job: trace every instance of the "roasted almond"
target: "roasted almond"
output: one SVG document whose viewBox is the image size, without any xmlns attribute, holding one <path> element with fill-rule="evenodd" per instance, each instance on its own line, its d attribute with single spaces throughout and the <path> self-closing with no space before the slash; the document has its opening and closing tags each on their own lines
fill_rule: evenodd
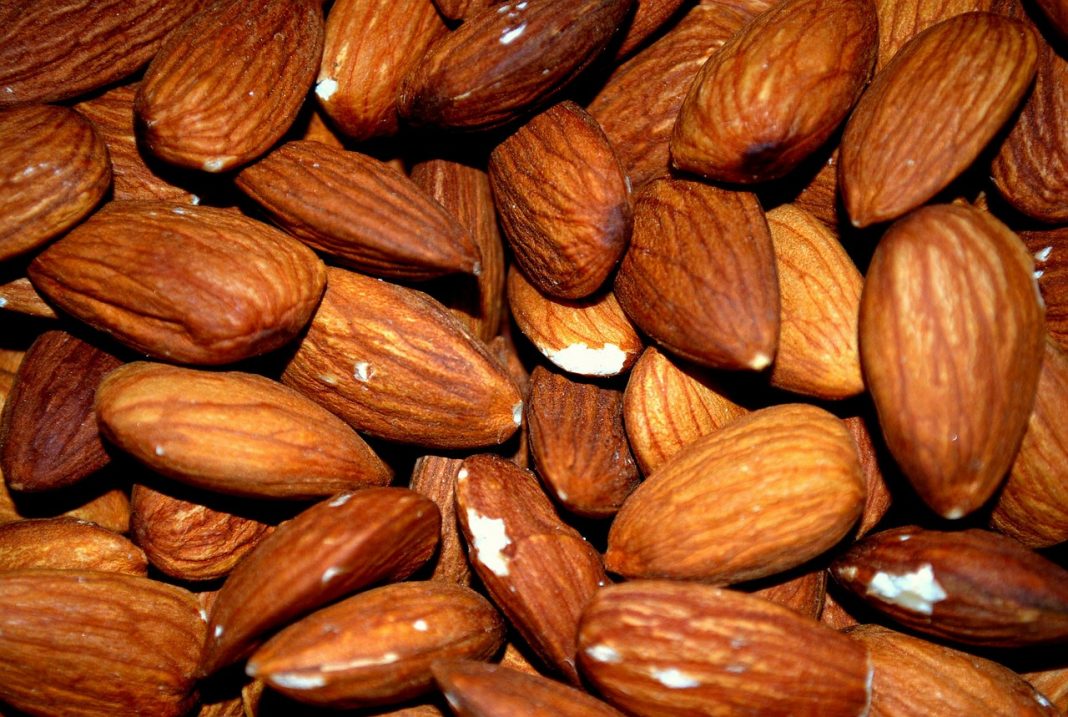
<svg viewBox="0 0 1068 717">
<path fill-rule="evenodd" d="M 885 66 L 909 40 L 929 27 L 949 18 L 969 12 L 993 12 L 1001 2 L 997 0 L 875 0 L 879 30 L 879 50 L 876 65 L 877 71 Z"/>
<path fill-rule="evenodd" d="M 468 586 L 471 581 L 471 572 L 457 518 L 455 495 L 456 477 L 463 463 L 463 459 L 440 456 L 423 456 L 416 460 L 409 486 L 414 491 L 430 499 L 438 506 L 442 520 L 437 553 L 432 561 L 434 567 L 429 579 L 443 581 Z"/>
<path fill-rule="evenodd" d="M 891 506 L 892 497 L 883 474 L 878 454 L 869 425 L 874 425 L 874 420 L 865 415 L 861 416 L 850 416 L 843 419 L 852 436 L 857 447 L 860 463 L 866 486 L 867 496 L 862 516 L 856 531 L 856 537 L 862 537 L 880 522 Z"/>
<path fill-rule="evenodd" d="M 1062 349 L 1068 350 L 1068 227 L 1039 231 L 1021 231 L 1020 236 L 1034 257 L 1035 267 L 1034 273 L 1046 309 L 1045 320 L 1048 333 Z"/>
<path fill-rule="evenodd" d="M 18 313 L 40 318 L 53 319 L 58 317 L 52 307 L 40 296 L 27 277 L 23 276 L 10 281 L 0 284 L 0 308 L 5 311 Z"/>
<path fill-rule="evenodd" d="M 67 570 L 87 570 L 120 573 L 143 576 L 147 575 L 148 563 L 145 553 L 128 539 L 96 524 L 69 517 L 57 517 L 17 521 L 0 526 L 0 571 L 40 568 Z"/>
</svg>

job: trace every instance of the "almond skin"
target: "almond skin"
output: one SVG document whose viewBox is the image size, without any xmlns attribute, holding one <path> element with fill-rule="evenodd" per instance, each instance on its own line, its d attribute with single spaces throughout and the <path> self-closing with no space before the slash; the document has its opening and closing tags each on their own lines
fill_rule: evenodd
<svg viewBox="0 0 1068 717">
<path fill-rule="evenodd" d="M 778 340 L 780 307 L 774 252 L 764 215 L 757 198 L 753 194 L 725 190 L 692 181 L 664 179 L 648 185 L 636 198 L 634 228 L 631 243 L 614 282 L 614 290 L 623 308 L 633 322 L 671 352 L 705 366 L 720 368 L 762 370 L 773 361 Z"/>
<path fill-rule="evenodd" d="M 62 515 L 94 523 L 115 533 L 126 533 L 130 524 L 130 503 L 125 489 L 114 485 L 112 481 L 96 481 L 82 482 L 73 486 L 35 494 L 17 494 L 13 496 L 9 492 L 0 472 L 0 524 L 42 517 L 56 517 Z"/>
<path fill-rule="evenodd" d="M 635 581 L 601 590 L 584 613 L 579 633 L 580 661 L 583 672 L 606 699 L 632 715 L 725 715 L 736 714 L 830 716 L 863 714 L 868 697 L 865 684 L 870 669 L 865 648 L 809 619 L 758 597 L 699 584 L 659 581 Z"/>
<path fill-rule="evenodd" d="M 319 403 L 356 428 L 381 438 L 439 448 L 468 448 L 501 443 L 514 433 L 522 419 L 522 402 L 518 387 L 480 341 L 471 336 L 446 308 L 423 293 L 340 269 L 329 269 L 329 288 L 298 350 L 285 368 L 282 380 Z"/>
<path fill-rule="evenodd" d="M 872 394 L 887 446 L 927 505 L 946 518 L 958 518 L 976 509 L 992 495 L 1011 465 L 1030 416 L 1042 362 L 1044 330 L 1031 257 L 1015 235 L 990 215 L 969 207 L 942 205 L 920 209 L 890 228 L 879 243 L 865 279 L 860 316 L 860 349 L 866 382 Z"/>
<path fill-rule="evenodd" d="M 67 312 L 137 350 L 161 359 L 185 363 L 224 364 L 270 351 L 292 340 L 308 321 L 321 296 L 325 282 L 324 266 L 311 250 L 279 231 L 223 209 L 161 202 L 113 202 L 36 257 L 28 269 L 31 281 L 41 294 Z"/>
<path fill-rule="evenodd" d="M 854 226 L 862 227 L 896 218 L 926 202 L 967 168 L 1010 116 L 1029 86 L 1035 72 L 1038 46 L 1034 33 L 1022 22 L 991 13 L 965 13 L 939 23 L 914 37 L 876 77 L 851 116 L 842 139 L 838 178 L 845 207 Z"/>
<path fill-rule="evenodd" d="M 0 284 L 0 308 L 7 312 L 19 313 L 40 318 L 55 319 L 57 315 L 51 306 L 44 301 L 34 288 L 27 277 L 23 276 Z"/>
<path fill-rule="evenodd" d="M 1036 4 L 1046 16 L 1062 37 L 1068 37 L 1068 9 L 1062 0 L 1036 0 Z"/>
<path fill-rule="evenodd" d="M 760 410 L 738 419 L 716 432 L 695 440 L 655 471 L 628 499 L 612 523 L 605 560 L 608 569 L 628 577 L 668 577 L 726 584 L 767 576 L 794 567 L 834 546 L 854 525 L 863 509 L 865 490 L 856 448 L 844 423 L 820 408 L 799 404 L 786 404 Z"/>
<path fill-rule="evenodd" d="M 504 624 L 487 600 L 469 588 L 438 582 L 409 582 L 372 589 L 319 611 L 281 631 L 253 655 L 246 668 L 248 675 L 262 679 L 272 688 L 298 701 L 338 708 L 399 702 L 429 691 L 434 683 L 430 665 L 441 659 L 485 659 L 497 651 L 504 639 Z"/>
<path fill-rule="evenodd" d="M 144 74 L 135 103 L 139 129 L 148 148 L 158 157 L 174 164 L 215 173 L 242 165 L 264 153 L 292 124 L 318 69 L 323 45 L 323 18 L 318 0 L 221 0 L 207 7 L 171 34 Z"/>
<path fill-rule="evenodd" d="M 969 12 L 993 12 L 998 5 L 1002 4 L 1000 0 L 874 0 L 878 16 L 879 36 L 879 50 L 876 65 L 877 71 L 886 65 L 908 41 L 924 30 L 946 19 Z"/>
<path fill-rule="evenodd" d="M 783 177 L 826 141 L 845 118 L 870 76 L 877 47 L 877 21 L 873 0 L 785 0 L 747 25 L 704 64 L 682 105 L 671 139 L 671 152 L 674 166 L 715 180 L 742 183 L 760 182 Z"/>
<path fill-rule="evenodd" d="M 145 553 L 128 539 L 100 526 L 74 518 L 59 517 L 18 521 L 0 526 L 0 571 L 40 568 L 67 570 L 89 570 L 147 576 L 148 563 Z"/>
<path fill-rule="evenodd" d="M 0 111 L 0 260 L 5 260 L 37 248 L 73 226 L 93 209 L 105 194 L 111 182 L 111 169 L 107 148 L 90 123 L 69 108 L 41 105 Z"/>
<path fill-rule="evenodd" d="M 966 644 L 1014 647 L 1068 641 L 1068 572 L 1009 538 L 985 531 L 973 529 L 950 533 L 906 527 L 875 533 L 856 544 L 836 560 L 831 572 L 837 580 L 871 605 L 912 629 Z"/>
<path fill-rule="evenodd" d="M 571 101 L 565 101 L 541 112 L 496 147 L 490 156 L 489 171 L 495 200 L 503 227 L 519 267 L 540 291 L 552 297 L 570 299 L 586 297 L 601 287 L 624 253 L 629 238 L 631 218 L 630 198 L 625 175 L 605 135 L 592 117 Z"/>
<path fill-rule="evenodd" d="M 544 104 L 577 77 L 605 48 L 632 9 L 634 0 L 546 0 L 527 4 L 516 2 L 485 9 L 465 19 L 462 26 L 436 42 L 403 82 L 398 106 L 402 117 L 410 124 L 469 130 L 486 129 L 506 124 Z"/>
<path fill-rule="evenodd" d="M 1020 236 L 1035 260 L 1035 274 L 1046 309 L 1045 318 L 1047 330 L 1051 338 L 1064 350 L 1068 350 L 1068 227 L 1046 230 L 1021 232 Z"/>
<path fill-rule="evenodd" d="M 463 463 L 463 459 L 440 456 L 424 456 L 416 460 L 409 486 L 411 490 L 432 500 L 437 505 L 442 517 L 442 526 L 437 553 L 432 560 L 433 570 L 429 579 L 469 586 L 471 581 L 471 571 L 457 519 L 455 492 L 456 477 Z"/>
<path fill-rule="evenodd" d="M 664 26 L 669 24 L 674 14 L 685 4 L 685 0 L 635 0 L 636 8 L 626 28 L 625 34 L 616 51 L 616 58 L 625 57 L 630 54 L 646 40 Z"/>
<path fill-rule="evenodd" d="M 195 664 L 206 630 L 196 598 L 186 590 L 142 577 L 82 570 L 25 570 L 5 573 L 0 581 L 0 699 L 16 709 L 34 714 L 59 714 L 91 717 L 124 714 L 149 714 L 161 717 L 180 717 L 194 705 Z"/>
</svg>

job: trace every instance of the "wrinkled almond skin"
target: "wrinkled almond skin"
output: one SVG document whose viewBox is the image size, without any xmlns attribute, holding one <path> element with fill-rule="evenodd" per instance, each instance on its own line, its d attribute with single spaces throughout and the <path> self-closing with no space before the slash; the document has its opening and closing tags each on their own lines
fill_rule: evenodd
<svg viewBox="0 0 1068 717">
<path fill-rule="evenodd" d="M 6 573 L 0 581 L 0 699 L 15 708 L 33 714 L 60 714 L 84 717 L 135 714 L 180 717 L 194 705 L 195 664 L 206 630 L 195 596 L 185 590 L 142 577 L 82 570 L 24 570 Z"/>
<path fill-rule="evenodd" d="M 564 101 L 535 116 L 495 148 L 490 156 L 489 173 L 501 222 L 518 266 L 540 291 L 552 297 L 570 299 L 586 297 L 601 287 L 624 253 L 629 238 L 631 218 L 630 198 L 625 175 L 606 136 L 593 118 L 573 102 Z"/>
<path fill-rule="evenodd" d="M 323 45 L 323 18 L 318 0 L 221 0 L 207 7 L 171 34 L 144 74 L 135 103 L 139 130 L 148 148 L 157 156 L 173 164 L 215 173 L 248 163 L 272 146 L 293 122 L 318 69 Z"/>
<path fill-rule="evenodd" d="M 869 426 L 875 423 L 874 418 L 866 414 L 862 416 L 849 416 L 843 420 L 850 432 L 856 444 L 867 493 L 863 514 L 856 530 L 856 538 L 862 537 L 878 524 L 892 505 L 892 497 L 883 474 L 879 458 Z"/>
<path fill-rule="evenodd" d="M 862 625 L 847 631 L 849 637 L 868 649 L 873 669 L 870 716 L 875 717 L 949 717 L 953 715 L 983 714 L 993 717 L 1052 717 L 1059 714 L 1038 692 L 1012 671 L 995 662 L 874 625 Z"/>
<path fill-rule="evenodd" d="M 433 554 L 440 530 L 440 514 L 432 501 L 404 488 L 369 488 L 320 502 L 280 526 L 237 565 L 221 589 L 210 614 L 209 635 L 201 665 L 201 674 L 207 675 L 247 655 L 256 646 L 261 635 L 342 596 L 381 581 L 391 582 L 406 579 Z"/>
<path fill-rule="evenodd" d="M 1035 273 L 1046 310 L 1045 319 L 1047 330 L 1052 339 L 1064 350 L 1068 350 L 1068 227 L 1038 231 L 1023 231 L 1020 235 L 1035 261 Z"/>
<path fill-rule="evenodd" d="M 278 633 L 252 656 L 246 668 L 247 674 L 264 680 L 270 687 L 300 701 L 339 708 L 398 702 L 429 692 L 433 684 L 431 665 L 441 659 L 487 659 L 503 644 L 504 623 L 487 600 L 469 588 L 440 582 L 410 582 L 381 587 L 355 596 L 313 614 Z"/>
<path fill-rule="evenodd" d="M 864 506 L 865 490 L 855 444 L 844 423 L 824 410 L 802 404 L 785 404 L 757 411 L 737 419 L 718 431 L 694 440 L 647 478 L 629 498 L 612 523 L 605 560 L 608 569 L 628 577 L 666 577 L 727 584 L 771 575 L 799 565 L 831 548 L 854 526 Z"/>
<path fill-rule="evenodd" d="M 37 2 L 33 0 L 12 0 L 0 9 L 0 106 L 61 100 L 107 85 L 132 73 L 152 58 L 169 32 L 208 4 L 208 0 L 152 0 L 134 3 L 123 0 L 68 0 L 64 2 Z"/>
<path fill-rule="evenodd" d="M 23 276 L 0 284 L 0 308 L 7 312 L 13 312 L 46 319 L 56 319 L 57 315 L 51 306 L 43 300 L 34 288 L 27 277 Z"/>
<path fill-rule="evenodd" d="M 397 95 L 404 76 L 415 67 L 425 51 L 448 30 L 431 0 L 411 0 L 404 2 L 389 0 L 339 0 L 330 9 L 325 28 L 325 39 L 316 88 L 319 105 L 344 134 L 356 140 L 395 134 L 398 130 Z"/>
<path fill-rule="evenodd" d="M 794 611 L 817 621 L 823 608 L 827 582 L 827 570 L 818 568 L 794 576 L 794 572 L 784 573 L 786 577 L 776 576 L 753 584 L 753 594 Z"/>
<path fill-rule="evenodd" d="M 784 176 L 826 141 L 845 118 L 870 76 L 877 48 L 877 21 L 873 0 L 786 0 L 763 14 L 726 42 L 702 67 L 682 105 L 671 139 L 671 153 L 674 166 L 715 180 L 740 183 L 762 182 Z"/>
<path fill-rule="evenodd" d="M 40 294 L 68 313 L 139 351 L 161 359 L 183 363 L 224 364 L 268 352 L 292 340 L 307 323 L 322 294 L 325 281 L 324 266 L 311 250 L 283 233 L 261 223 L 221 209 L 161 201 L 113 202 L 33 259 L 27 272 Z"/>
<path fill-rule="evenodd" d="M 584 674 L 608 701 L 634 715 L 667 716 L 754 714 L 773 716 L 848 716 L 863 714 L 867 698 L 865 686 L 869 666 L 865 648 L 789 609 L 754 596 L 694 583 L 658 581 L 636 581 L 606 588 L 598 593 L 584 613 L 579 633 L 580 663 Z"/>
<path fill-rule="evenodd" d="M 284 370 L 282 380 L 336 414 L 357 429 L 382 438 L 437 448 L 466 448 L 499 444 L 513 434 L 521 422 L 522 402 L 518 387 L 480 341 L 474 338 L 440 303 L 417 291 L 338 269 L 329 269 L 329 288 L 297 351 Z"/>
<path fill-rule="evenodd" d="M 437 552 L 432 561 L 433 569 L 429 579 L 469 586 L 471 581 L 471 571 L 457 520 L 455 493 L 456 477 L 463 463 L 463 459 L 440 456 L 424 456 L 416 460 L 409 485 L 410 489 L 434 501 L 441 513 L 441 533 Z"/>
<path fill-rule="evenodd" d="M 454 272 L 478 273 L 480 252 L 462 225 L 401 172 L 367 155 L 332 148 L 317 142 L 302 141 L 287 143 L 237 175 L 236 185 L 268 211 L 274 221 L 305 243 L 347 265 L 370 274 L 413 280 L 426 279 Z"/>
<path fill-rule="evenodd" d="M 59 517 L 18 521 L 0 526 L 0 571 L 40 568 L 67 570 L 88 570 L 146 576 L 149 563 L 144 552 L 127 538 L 92 523 L 69 517 Z"/>
<path fill-rule="evenodd" d="M 633 237 L 615 280 L 614 289 L 622 307 L 634 323 L 672 353 L 705 366 L 717 368 L 762 370 L 772 362 L 779 339 L 780 302 L 773 247 L 763 212 L 754 194 L 730 191 L 691 181 L 664 179 L 650 184 L 636 197 Z"/>
<path fill-rule="evenodd" d="M 841 143 L 839 185 L 848 214 L 854 226 L 862 227 L 896 218 L 926 202 L 967 168 L 1010 116 L 1029 86 L 1036 69 L 1038 46 L 1034 33 L 1022 22 L 990 13 L 965 13 L 936 24 L 913 38 L 875 78 L 848 121 Z"/>
<path fill-rule="evenodd" d="M 533 3 L 511 2 L 503 6 L 486 8 L 466 19 L 461 27 L 437 41 L 407 76 L 400 91 L 399 108 L 402 118 L 410 124 L 469 130 L 487 129 L 511 122 L 550 100 L 582 72 L 603 51 L 633 7 L 633 0 L 545 0 Z"/>
<path fill-rule="evenodd" d="M 0 416 L 0 464 L 10 488 L 20 491 L 44 491 L 77 483 L 108 464 L 110 459 L 101 440 L 93 403 L 97 386 L 106 374 L 122 365 L 118 358 L 64 331 L 56 330 L 42 333 L 26 353 Z"/>
<path fill-rule="evenodd" d="M 877 409 L 882 430 L 890 451 L 924 501 L 938 513 L 952 520 L 974 511 L 991 496 L 1010 467 L 1027 426 L 1042 363 L 1044 330 L 1031 257 L 1017 237 L 989 214 L 968 207 L 943 205 L 923 208 L 891 227 L 879 243 L 865 279 L 860 316 L 860 349 L 865 378 Z"/>
<path fill-rule="evenodd" d="M 63 107 L 36 105 L 0 111 L 0 260 L 5 260 L 37 248 L 73 226 L 93 209 L 105 194 L 111 182 L 111 168 L 106 145 L 87 120 L 73 110 Z"/>
<path fill-rule="evenodd" d="M 876 533 L 857 543 L 836 560 L 831 570 L 837 581 L 890 617 L 912 629 L 966 644 L 1014 647 L 1068 641 L 1068 571 L 999 534 L 973 529 L 950 533 L 906 527 Z"/>
<path fill-rule="evenodd" d="M 876 65 L 877 71 L 885 66 L 908 41 L 927 28 L 951 17 L 969 12 L 992 12 L 1001 4 L 1001 0 L 874 0 L 878 16 L 879 42 L 879 50 Z"/>
</svg>

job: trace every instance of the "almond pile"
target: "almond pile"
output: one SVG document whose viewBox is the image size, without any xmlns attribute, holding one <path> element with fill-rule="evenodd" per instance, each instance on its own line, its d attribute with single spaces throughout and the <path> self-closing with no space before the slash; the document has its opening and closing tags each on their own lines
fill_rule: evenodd
<svg viewBox="0 0 1068 717">
<path fill-rule="evenodd" d="M 12 0 L 0 9 L 0 716 L 274 717 L 301 715 L 944 717 L 1066 715 L 1068 693 L 1068 2 L 1041 0 Z"/>
</svg>

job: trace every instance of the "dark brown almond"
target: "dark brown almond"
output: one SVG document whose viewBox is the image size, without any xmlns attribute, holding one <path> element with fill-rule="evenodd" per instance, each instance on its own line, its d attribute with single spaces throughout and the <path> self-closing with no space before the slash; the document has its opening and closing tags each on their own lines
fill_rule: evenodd
<svg viewBox="0 0 1068 717">
<path fill-rule="evenodd" d="M 600 556 L 577 531 L 561 521 L 532 473 L 496 456 L 485 454 L 467 458 L 457 477 L 456 496 L 458 515 L 475 570 L 493 600 L 543 661 L 571 682 L 579 684 L 575 661 L 575 633 L 581 611 L 595 592 L 607 582 Z"/>
<path fill-rule="evenodd" d="M 27 277 L 20 277 L 0 285 L 0 308 L 6 311 L 18 313 L 40 318 L 53 319 L 58 316 L 52 307 L 42 299 Z"/>
<path fill-rule="evenodd" d="M 522 399 L 514 382 L 481 342 L 474 338 L 444 306 L 421 292 L 339 269 L 329 269 L 329 287 L 303 341 L 283 373 L 282 380 L 330 410 L 356 428 L 378 437 L 436 448 L 468 448 L 502 443 L 515 432 L 522 419 Z"/>
<path fill-rule="evenodd" d="M 1023 231 L 1020 235 L 1035 261 L 1035 275 L 1045 306 L 1045 321 L 1049 334 L 1063 350 L 1068 350 L 1068 227 L 1042 231 Z"/>
<path fill-rule="evenodd" d="M 738 419 L 716 432 L 694 440 L 652 474 L 628 499 L 612 523 L 605 560 L 607 568 L 628 577 L 667 577 L 725 584 L 764 577 L 799 565 L 833 547 L 852 528 L 861 514 L 866 494 L 855 444 L 843 422 L 820 408 L 801 404 L 783 404 L 754 412 Z"/>
<path fill-rule="evenodd" d="M 279 231 L 238 214 L 208 207 L 148 201 L 112 203 L 33 259 L 28 271 L 35 288 L 61 309 L 130 346 L 155 357 L 183 363 L 223 364 L 264 353 L 293 340 L 310 318 L 322 294 L 325 278 L 324 266 L 311 250 Z"/>
<path fill-rule="evenodd" d="M 675 14 L 686 4 L 685 0 L 635 0 L 636 8 L 626 27 L 625 34 L 616 51 L 616 59 L 626 57 L 664 26 L 668 24 Z"/>
<path fill-rule="evenodd" d="M 838 227 L 841 220 L 841 211 L 838 193 L 838 149 L 836 149 L 828 156 L 818 171 L 793 199 L 793 204 L 807 211 L 833 229 Z"/>
<path fill-rule="evenodd" d="M 490 156 L 489 170 L 496 206 L 515 259 L 527 278 L 543 293 L 556 298 L 575 299 L 593 294 L 605 281 L 624 253 L 630 233 L 631 207 L 626 177 L 603 131 L 592 117 L 569 100 L 542 111 L 496 147 Z"/>
<path fill-rule="evenodd" d="M 149 714 L 159 717 L 180 717 L 194 705 L 195 665 L 205 629 L 196 598 L 186 590 L 138 576 L 83 570 L 27 570 L 5 573 L 0 583 L 0 699 L 15 708 L 33 714 L 96 717 L 123 714 Z"/>
<path fill-rule="evenodd" d="M 109 463 L 110 459 L 100 439 L 97 419 L 93 407 L 96 389 L 105 375 L 123 364 L 116 357 L 64 331 L 56 330 L 41 334 L 26 353 L 0 416 L 0 463 L 10 488 L 19 491 L 43 491 L 77 483 Z"/>
<path fill-rule="evenodd" d="M 781 178 L 827 141 L 846 116 L 869 79 L 877 48 L 877 20 L 873 0 L 785 0 L 753 21 L 724 44 L 702 67 L 683 103 L 670 141 L 673 166 L 720 181 L 750 183 Z"/>
<path fill-rule="evenodd" d="M 623 308 L 633 322 L 671 352 L 709 367 L 760 370 L 770 365 L 775 356 L 779 330 L 780 301 L 773 246 L 761 206 L 754 195 L 684 180 L 659 180 L 647 186 L 636 198 L 633 238 L 615 279 L 614 290 Z"/>
<path fill-rule="evenodd" d="M 441 659 L 486 659 L 498 650 L 504 639 L 504 624 L 490 603 L 470 588 L 439 582 L 411 582 L 381 587 L 360 594 L 311 615 L 278 633 L 251 657 L 245 672 L 265 681 L 270 687 L 299 701 L 338 708 L 400 702 L 432 690 L 431 665 Z"/>
<path fill-rule="evenodd" d="M 1068 572 L 1009 538 L 977 529 L 955 532 L 943 532 L 904 527 L 876 533 L 855 544 L 831 566 L 837 581 L 878 609 L 911 629 L 972 645 L 1020 646 L 1068 641 Z"/>
<path fill-rule="evenodd" d="M 471 130 L 490 128 L 506 124 L 546 103 L 569 84 L 600 55 L 635 5 L 633 0 L 541 0 L 537 2 L 512 2 L 482 10 L 465 19 L 461 27 L 437 41 L 407 76 L 400 91 L 399 108 L 402 118 L 412 124 Z"/>
<path fill-rule="evenodd" d="M 609 587 L 598 593 L 584 613 L 579 632 L 580 661 L 584 674 L 608 701 L 634 715 L 706 715 L 755 714 L 773 716 L 811 715 L 853 717 L 864 712 L 869 695 L 866 686 L 871 670 L 865 649 L 847 638 L 791 610 L 758 597 L 704 585 L 683 582 L 637 581 Z"/>
<path fill-rule="evenodd" d="M 1057 31 L 1064 37 L 1068 38 L 1068 9 L 1063 0 L 1036 0 L 1036 4 L 1042 11 Z"/>
<path fill-rule="evenodd" d="M 501 0 L 434 0 L 434 3 L 441 15 L 450 20 L 462 20 L 469 15 L 474 14 L 485 8 L 498 4 Z"/>
<path fill-rule="evenodd" d="M 37 248 L 73 226 L 93 209 L 105 194 L 111 182 L 111 171 L 107 148 L 90 123 L 74 111 L 63 107 L 38 105 L 0 111 L 0 261 Z"/>
<path fill-rule="evenodd" d="M 589 517 L 604 517 L 614 514 L 639 482 L 639 471 L 629 447 L 623 421 L 623 391 L 572 379 L 539 366 L 533 371 L 527 413 L 532 453 L 538 472 L 549 492 L 570 512 Z"/>
<path fill-rule="evenodd" d="M 967 168 L 1010 116 L 1029 86 L 1035 71 L 1038 49 L 1035 34 L 1022 22 L 990 13 L 965 13 L 936 24 L 912 39 L 876 77 L 850 117 L 842 139 L 838 181 L 852 224 L 862 227 L 896 218 L 926 202 Z"/>
<path fill-rule="evenodd" d="M 268 150 L 292 124 L 317 72 L 323 46 L 323 18 L 319 0 L 218 0 L 169 35 L 166 42 L 150 64 L 138 89 L 135 107 L 143 140 L 154 155 L 170 163 L 217 173 L 245 164 Z"/>
<path fill-rule="evenodd" d="M 456 477 L 463 463 L 463 459 L 438 456 L 423 456 L 416 461 L 409 486 L 414 491 L 432 500 L 441 512 L 442 525 L 437 554 L 433 560 L 433 570 L 429 579 L 449 582 L 465 586 L 470 585 L 470 568 L 457 520 L 455 493 Z"/>
<path fill-rule="evenodd" d="M 236 566 L 222 587 L 210 614 L 209 635 L 201 665 L 202 674 L 209 674 L 249 654 L 264 633 L 354 591 L 381 581 L 391 582 L 406 579 L 430 557 L 436 546 L 440 529 L 440 514 L 432 501 L 404 488 L 369 488 L 318 503 L 279 527 Z"/>
<path fill-rule="evenodd" d="M 879 50 L 875 69 L 879 70 L 887 64 L 908 41 L 924 30 L 946 19 L 969 12 L 986 12 L 995 11 L 1001 0 L 875 0 L 879 29 Z"/>
<path fill-rule="evenodd" d="M 242 172 L 235 179 L 237 186 L 267 210 L 274 221 L 305 243 L 343 263 L 370 274 L 415 280 L 456 272 L 479 273 L 479 250 L 461 224 L 401 172 L 367 155 L 335 149 L 316 142 L 288 142 Z"/>
<path fill-rule="evenodd" d="M 96 524 L 69 517 L 58 517 L 18 521 L 0 526 L 0 571 L 40 568 L 68 570 L 89 570 L 147 576 L 148 562 L 145 553 L 128 539 Z"/>
<path fill-rule="evenodd" d="M 208 0 L 151 0 L 132 4 L 126 0 L 77 0 L 61 2 L 37 2 L 33 0 L 12 0 L 0 9 L 0 105 L 63 100 L 107 85 L 132 73 L 149 61 L 172 30 L 208 4 Z"/>
<path fill-rule="evenodd" d="M 397 97 L 402 78 L 420 61 L 427 49 L 448 30 L 431 0 L 417 0 L 401 3 L 390 0 L 338 0 L 330 9 L 325 28 L 325 41 L 316 86 L 319 104 L 337 127 L 346 135 L 358 140 L 395 134 L 398 130 Z"/>
<path fill-rule="evenodd" d="M 964 206 L 942 205 L 923 208 L 892 226 L 879 243 L 865 279 L 860 316 L 860 347 L 863 368 L 888 448 L 924 501 L 945 518 L 955 519 L 974 511 L 993 494 L 1011 465 L 1027 426 L 1042 363 L 1044 330 L 1031 257 L 1016 235 L 986 212 Z"/>
</svg>

